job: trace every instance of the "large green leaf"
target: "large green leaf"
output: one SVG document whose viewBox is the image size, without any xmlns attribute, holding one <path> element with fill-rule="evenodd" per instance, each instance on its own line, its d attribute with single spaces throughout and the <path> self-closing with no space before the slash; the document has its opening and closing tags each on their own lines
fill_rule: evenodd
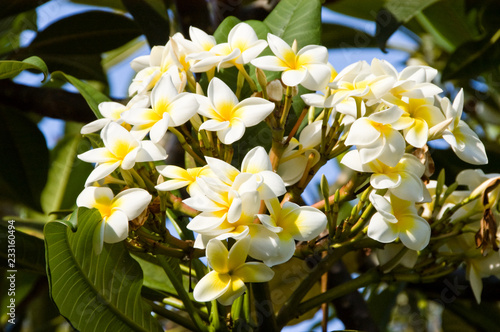
<svg viewBox="0 0 500 332">
<path fill-rule="evenodd" d="M 385 51 L 387 41 L 394 32 L 398 29 L 401 24 L 409 22 L 414 17 L 424 9 L 437 1 L 438 0 L 408 0 L 404 1 L 398 0 L 387 0 L 385 4 L 385 8 L 381 10 L 377 13 L 375 38 L 377 39 L 380 48 Z"/>
<path fill-rule="evenodd" d="M 42 72 L 44 75 L 44 81 L 48 74 L 48 70 L 47 66 L 43 60 L 36 56 L 32 56 L 22 61 L 16 61 L 12 60 L 0 61 L 0 79 L 12 78 L 16 76 L 25 70 L 36 70 Z"/>
<path fill-rule="evenodd" d="M 16 229 L 14 234 L 15 238 L 15 269 L 32 272 L 39 275 L 45 275 L 45 269 L 44 243 L 42 239 L 26 233 L 21 230 L 18 223 L 13 221 L 0 221 L 0 248 L 2 248 L 0 255 L 1 266 L 7 266 L 7 257 L 8 235 L 9 237 L 8 227 L 11 223 Z"/>
<path fill-rule="evenodd" d="M 31 11 L 24 12 L 13 17 L 9 17 L 0 19 L 0 55 L 6 54 L 15 50 L 20 47 L 20 39 L 21 33 L 27 30 L 37 31 L 37 14 L 36 10 L 29 10 Z"/>
<path fill-rule="evenodd" d="M 101 219 L 99 211 L 80 208 L 73 213 L 78 213 L 78 230 L 74 233 L 63 223 L 54 221 L 47 224 L 45 230 L 47 268 L 51 295 L 62 315 L 66 317 L 77 330 L 84 331 L 161 331 L 159 324 L 151 315 L 151 309 L 140 296 L 143 276 L 139 264 L 131 258 L 123 243 L 119 243 L 111 245 L 105 244 L 100 255 L 95 255 L 92 249 L 92 244 L 94 231 Z"/>
<path fill-rule="evenodd" d="M 350 0 L 340 0 L 338 1 L 332 1 L 327 4 L 326 7 L 338 13 L 363 19 L 370 21 L 375 21 L 377 13 L 383 6 L 386 0 L 358 0 L 354 1 Z"/>
<path fill-rule="evenodd" d="M 142 33 L 135 23 L 124 15 L 101 11 L 89 11 L 83 13 L 70 16 L 55 22 L 42 31 L 40 31 L 28 47 L 30 51 L 36 54 L 40 53 L 59 54 L 97 54 L 111 50 L 118 47 L 135 38 Z"/>
<path fill-rule="evenodd" d="M 272 33 L 280 37 L 291 45 L 296 39 L 299 47 L 300 48 L 310 44 L 319 44 L 321 31 L 321 3 L 317 0 L 284 0 L 279 2 L 275 8 L 264 21 Z"/>
<path fill-rule="evenodd" d="M 24 204 L 36 210 L 41 211 L 40 195 L 45 185 L 47 178 L 49 158 L 49 154 L 44 137 L 34 122 L 24 115 L 18 112 L 7 109 L 0 108 L 0 122 L 4 128 L 0 131 L 0 154 L 2 157 L 2 162 L 0 162 L 0 181 L 1 187 L 0 194 L 13 200 Z"/>
<path fill-rule="evenodd" d="M 416 17 L 421 26 L 431 35 L 436 43 L 446 51 L 451 53 L 459 46 L 466 42 L 476 38 L 479 36 L 478 28 L 469 23 L 463 0 L 442 0 L 433 4 L 424 10 Z M 446 15 L 446 19 L 443 19 L 443 15 Z"/>
<path fill-rule="evenodd" d="M 334 24 L 323 24 L 322 27 L 321 41 L 324 46 L 328 48 L 354 48 L 377 47 L 377 44 L 374 38 L 365 32 L 352 28 L 340 25 Z"/>
<path fill-rule="evenodd" d="M 60 71 L 84 80 L 92 80 L 102 82 L 107 85 L 107 77 L 102 66 L 102 59 L 100 54 L 69 54 L 65 55 L 48 53 L 37 53 L 44 59 L 51 71 Z M 26 48 L 20 51 L 26 53 Z"/>
<path fill-rule="evenodd" d="M 2 9 L 0 12 L 0 18 L 2 18 L 21 13 L 35 8 L 50 0 L 21 0 L 13 1 L 15 0 L 7 1 L 5 0 L 0 2 Z"/>
<path fill-rule="evenodd" d="M 493 36 L 488 36 L 478 41 L 467 42 L 460 46 L 450 56 L 443 71 L 442 80 L 447 80 L 451 79 L 464 78 L 468 79 L 476 77 L 482 73 L 500 67 L 500 30 Z"/>
<path fill-rule="evenodd" d="M 170 24 L 169 21 L 168 16 L 166 16 L 167 11 L 165 8 L 160 12 L 155 9 L 149 4 L 145 2 L 133 0 L 122 0 L 122 2 L 139 26 L 146 37 L 151 48 L 152 46 L 166 44 L 169 39 Z"/>
<path fill-rule="evenodd" d="M 47 183 L 42 193 L 42 206 L 46 214 L 63 209 L 72 209 L 75 204 L 77 197 L 84 187 L 85 181 L 93 168 L 92 164 L 84 162 L 78 159 L 76 155 L 90 148 L 87 140 L 83 138 L 81 134 L 72 134 L 64 137 L 51 152 L 51 160 Z"/>
<path fill-rule="evenodd" d="M 53 73 L 52 76 L 53 79 L 57 79 L 65 81 L 71 84 L 78 89 L 81 94 L 85 99 L 97 118 L 103 118 L 99 111 L 98 106 L 100 102 L 111 101 L 108 97 L 99 91 L 89 84 L 78 79 L 70 75 L 63 72 L 58 71 Z"/>
</svg>

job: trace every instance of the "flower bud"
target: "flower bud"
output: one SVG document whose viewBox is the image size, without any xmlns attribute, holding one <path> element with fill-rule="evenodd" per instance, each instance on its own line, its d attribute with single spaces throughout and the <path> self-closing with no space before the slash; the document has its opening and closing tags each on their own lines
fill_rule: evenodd
<svg viewBox="0 0 500 332">
<path fill-rule="evenodd" d="M 267 92 L 269 99 L 270 100 L 274 102 L 280 102 L 282 98 L 283 94 L 283 87 L 281 81 L 278 79 L 276 79 L 267 84 Z"/>
</svg>

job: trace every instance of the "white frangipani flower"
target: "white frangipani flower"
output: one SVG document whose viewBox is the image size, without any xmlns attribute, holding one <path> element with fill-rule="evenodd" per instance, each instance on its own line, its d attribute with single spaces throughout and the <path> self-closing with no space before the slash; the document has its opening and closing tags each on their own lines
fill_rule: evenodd
<svg viewBox="0 0 500 332">
<path fill-rule="evenodd" d="M 127 238 L 129 231 L 129 220 L 136 218 L 145 210 L 151 201 L 152 197 L 146 190 L 137 188 L 127 189 L 114 196 L 112 190 L 106 187 L 86 187 L 79 195 L 76 202 L 78 207 L 96 208 L 101 215 L 102 219 L 94 233 L 93 245 L 95 253 L 98 254 L 102 251 L 103 242 L 108 243 L 114 243 L 122 241 Z"/>
<path fill-rule="evenodd" d="M 179 93 L 173 83 L 170 75 L 167 74 L 162 77 L 154 88 L 151 94 L 151 108 L 139 108 L 130 110 L 122 114 L 122 118 L 128 123 L 134 125 L 131 131 L 141 139 L 149 133 L 152 142 L 158 143 L 163 138 L 169 127 L 177 127 L 187 122 L 194 115 L 195 115 L 199 105 L 193 94 L 187 93 Z"/>
<path fill-rule="evenodd" d="M 395 105 L 399 107 L 403 112 L 400 119 L 398 121 L 398 127 L 403 128 L 406 141 L 414 147 L 421 148 L 426 144 L 429 136 L 429 129 L 445 120 L 445 119 L 440 109 L 434 105 L 434 97 L 416 99 L 404 97 L 400 99 L 393 97 L 387 97 L 384 101 L 388 103 L 390 106 Z"/>
<path fill-rule="evenodd" d="M 390 243 L 399 238 L 404 245 L 410 249 L 415 250 L 421 250 L 427 246 L 430 240 L 431 230 L 429 223 L 424 219 L 418 215 L 414 202 L 403 200 L 393 195 L 390 195 L 390 200 L 373 192 L 370 195 L 370 200 L 377 211 L 372 217 L 368 226 L 368 236 L 382 243 Z"/>
<path fill-rule="evenodd" d="M 256 125 L 266 118 L 274 109 L 275 104 L 262 98 L 255 97 L 251 97 L 239 102 L 233 91 L 221 80 L 217 78 L 213 78 L 210 82 L 208 89 L 208 97 L 197 95 L 200 106 L 198 112 L 199 114 L 208 118 L 199 128 L 201 130 L 216 131 L 218 137 L 222 143 L 229 145 L 240 139 L 243 135 L 246 127 L 250 127 Z"/>
<path fill-rule="evenodd" d="M 281 177 L 287 186 L 292 185 L 299 181 L 302 177 L 308 163 L 309 162 L 312 167 L 319 161 L 320 157 L 319 152 L 315 149 L 321 142 L 322 120 L 318 120 L 304 127 L 299 136 L 298 142 L 295 138 L 291 139 L 280 160 L 277 172 Z M 312 161 L 308 161 L 312 153 L 314 156 Z"/>
<path fill-rule="evenodd" d="M 267 46 L 266 40 L 259 40 L 255 32 L 251 26 L 246 23 L 242 22 L 234 26 L 229 33 L 228 38 L 228 42 L 215 45 L 210 51 L 201 53 L 192 57 L 198 61 L 190 68 L 194 72 L 204 72 L 216 67 L 219 69 L 233 67 L 231 66 L 241 67 L 257 57 Z"/>
<path fill-rule="evenodd" d="M 170 179 L 158 184 L 155 188 L 160 191 L 170 191 L 178 189 L 187 186 L 187 191 L 190 195 L 194 195 L 194 193 L 200 191 L 197 183 L 197 179 L 202 176 L 213 176 L 213 172 L 211 170 L 207 165 L 203 167 L 199 167 L 184 169 L 180 167 L 172 165 L 163 165 L 161 166 L 157 166 L 158 171 L 162 176 Z"/>
<path fill-rule="evenodd" d="M 372 173 L 370 180 L 370 184 L 376 189 L 388 189 L 390 193 L 404 200 L 416 202 L 430 201 L 430 196 L 421 179 L 426 167 L 413 155 L 405 153 L 397 165 L 393 167 L 388 166 L 382 163 L 377 160 L 364 164 L 361 161 L 358 150 L 351 150 L 342 158 L 341 163 L 354 170 L 360 172 Z"/>
<path fill-rule="evenodd" d="M 150 141 L 139 141 L 129 132 L 117 123 L 111 122 L 101 131 L 101 137 L 105 147 L 92 149 L 77 156 L 78 158 L 86 162 L 93 163 L 97 163 L 96 167 L 90 174 L 86 182 L 86 186 L 105 177 L 110 174 L 119 167 L 124 170 L 130 170 L 137 162 L 156 161 L 166 159 L 167 155 L 164 149 L 160 146 Z"/>
<path fill-rule="evenodd" d="M 150 99 L 147 95 L 137 95 L 129 101 L 126 106 L 120 103 L 116 102 L 101 102 L 98 106 L 100 112 L 103 118 L 93 121 L 89 123 L 81 128 L 81 134 L 87 134 L 95 132 L 100 130 L 104 127 L 111 122 L 115 122 L 119 124 L 123 124 L 123 119 L 121 119 L 121 114 L 126 111 L 133 108 L 144 108 L 149 107 Z"/>
<path fill-rule="evenodd" d="M 213 270 L 203 277 L 196 285 L 193 292 L 193 296 L 196 301 L 203 302 L 208 302 L 217 299 L 218 302 L 224 305 L 231 305 L 235 299 L 242 295 L 247 288 L 244 282 L 267 282 L 273 278 L 274 273 L 269 267 L 262 263 L 258 262 L 245 262 L 247 257 L 250 244 L 250 238 L 245 238 L 236 242 L 228 251 L 222 242 L 218 240 L 210 240 L 207 245 L 206 252 L 207 259 L 209 264 Z"/>
<path fill-rule="evenodd" d="M 307 45 L 297 52 L 296 40 L 291 47 L 282 39 L 270 33 L 269 32 L 267 37 L 269 46 L 276 56 L 263 56 L 252 61 L 253 65 L 260 69 L 274 71 L 283 71 L 281 78 L 284 84 L 288 86 L 296 86 L 300 84 L 308 89 L 315 90 L 323 90 L 329 81 L 331 74 L 331 68 L 327 65 L 328 57 L 328 51 L 325 47 L 316 45 Z"/>
<path fill-rule="evenodd" d="M 443 133 L 442 136 L 451 147 L 457 156 L 464 161 L 476 165 L 487 164 L 488 160 L 484 146 L 476 134 L 461 118 L 464 102 L 463 89 L 461 89 L 455 98 L 452 105 L 448 98 L 443 98 L 441 101 L 441 107 L 447 119 L 452 118 L 453 120 L 448 127 Z"/>
<path fill-rule="evenodd" d="M 389 166 L 396 166 L 403 155 L 405 151 L 405 140 L 399 131 L 398 122 L 403 112 L 399 107 L 394 106 L 384 110 L 358 119 L 352 124 L 345 142 L 347 146 L 352 145 L 356 145 L 362 163 L 365 164 L 377 159 L 381 162 Z"/>
<path fill-rule="evenodd" d="M 271 266 L 287 262 L 293 255 L 295 251 L 295 240 L 302 241 L 308 241 L 313 239 L 319 235 L 325 228 L 327 224 L 327 220 L 326 215 L 317 209 L 309 206 L 300 206 L 291 202 L 285 202 L 281 208 L 278 198 L 265 201 L 270 214 L 259 214 L 258 218 L 266 227 L 277 234 L 279 238 L 279 242 L 277 254 L 264 260 L 265 265 Z"/>
<path fill-rule="evenodd" d="M 129 87 L 129 95 L 131 96 L 136 93 L 138 94 L 142 94 L 146 93 L 152 89 L 163 75 L 173 68 L 177 71 L 182 70 L 183 66 L 179 61 L 173 49 L 170 41 L 164 46 L 154 46 L 151 50 L 150 55 L 141 56 L 135 59 L 131 63 L 131 68 L 138 72 Z"/>
</svg>

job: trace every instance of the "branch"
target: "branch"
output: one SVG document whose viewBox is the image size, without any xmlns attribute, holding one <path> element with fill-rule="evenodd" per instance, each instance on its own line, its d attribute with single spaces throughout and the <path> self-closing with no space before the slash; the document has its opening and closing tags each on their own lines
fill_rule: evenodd
<svg viewBox="0 0 500 332">
<path fill-rule="evenodd" d="M 58 89 L 48 88 L 40 88 L 27 86 L 15 83 L 9 80 L 0 80 L 0 106 L 12 107 L 26 113 L 31 112 L 43 116 L 71 121 L 88 123 L 96 119 L 95 116 L 84 99 L 80 94 L 73 93 Z"/>
</svg>

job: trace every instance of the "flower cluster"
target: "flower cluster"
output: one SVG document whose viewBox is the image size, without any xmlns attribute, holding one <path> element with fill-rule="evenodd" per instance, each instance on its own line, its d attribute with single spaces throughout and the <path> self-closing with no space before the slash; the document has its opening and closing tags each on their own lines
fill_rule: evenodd
<svg viewBox="0 0 500 332">
<path fill-rule="evenodd" d="M 427 167 L 411 152 L 425 148 L 428 141 L 443 138 L 461 159 L 473 164 L 485 164 L 487 160 L 484 147 L 475 133 L 460 119 L 463 105 L 463 92 L 459 91 L 453 103 L 438 95 L 443 91 L 431 82 L 438 72 L 427 66 L 410 66 L 399 72 L 388 62 L 376 59 L 370 64 L 363 61 L 351 65 L 337 74 L 328 60 L 327 48 L 309 44 L 299 50 L 296 41 L 290 45 L 279 37 L 269 33 L 266 40 L 259 39 L 249 24 L 239 23 L 232 28 L 226 42 L 217 44 L 215 38 L 196 28 L 190 28 L 190 41 L 178 33 L 164 46 L 154 46 L 150 54 L 133 60 L 132 67 L 137 73 L 129 88 L 130 101 L 125 105 L 114 102 L 100 103 L 99 109 L 103 117 L 83 127 L 82 134 L 89 135 L 100 130 L 100 142 L 91 150 L 79 155 L 80 160 L 96 164 L 76 205 L 98 209 L 102 216 L 96 248 L 100 252 L 103 242 L 112 243 L 124 240 L 131 235 L 128 222 L 146 211 L 145 218 L 157 219 L 148 216 L 147 205 L 159 205 L 164 214 L 168 196 L 182 197 L 182 204 L 195 211 L 185 226 L 197 234 L 193 248 L 204 249 L 212 271 L 199 280 L 193 294 L 197 301 L 217 300 L 223 304 L 230 304 L 246 290 L 245 282 L 265 282 L 273 278 L 272 266 L 288 262 L 296 251 L 296 241 L 312 241 L 328 228 L 335 229 L 324 213 L 314 207 L 298 205 L 297 192 L 301 193 L 314 175 L 327 160 L 340 157 L 343 165 L 369 176 L 369 202 L 376 212 L 371 215 L 365 231 L 367 236 L 384 243 L 399 241 L 410 250 L 420 251 L 428 245 L 431 235 L 428 212 L 434 218 L 432 193 L 422 180 Z M 233 156 L 233 144 L 243 138 L 247 129 L 264 122 L 270 126 L 273 136 L 270 150 L 258 145 L 249 149 L 239 165 Z M 284 135 L 293 96 L 299 85 L 315 92 L 301 95 L 306 105 L 294 128 Z M 186 168 L 166 164 L 165 145 L 174 135 L 186 153 Z M 234 69 L 238 76 L 236 83 L 216 77 L 220 71 Z M 281 78 L 268 83 L 264 71 L 281 73 Z M 247 70 L 254 67 L 261 91 Z M 470 276 L 471 280 L 481 274 L 473 263 Z M 242 99 L 245 83 L 253 93 Z M 306 113 L 309 119 L 298 135 L 299 128 Z M 274 55 L 259 56 L 268 46 Z M 418 212 L 417 205 L 425 206 L 423 215 Z M 113 190 L 128 188 L 113 196 Z"/>
</svg>

